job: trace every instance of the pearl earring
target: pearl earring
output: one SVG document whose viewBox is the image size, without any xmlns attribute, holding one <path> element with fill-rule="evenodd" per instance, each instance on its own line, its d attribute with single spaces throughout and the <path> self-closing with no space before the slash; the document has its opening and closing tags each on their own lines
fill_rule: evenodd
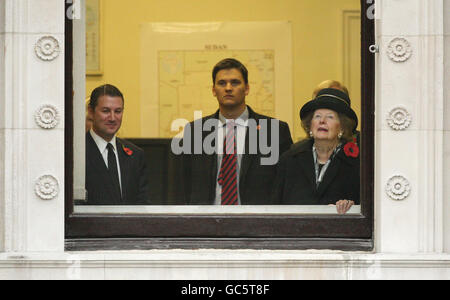
<svg viewBox="0 0 450 300">
<path fill-rule="evenodd" d="M 343 135 L 343 133 L 341 131 L 338 136 L 339 139 L 341 139 Z"/>
<path fill-rule="evenodd" d="M 313 132 L 311 131 L 310 130 L 309 134 L 311 138 L 315 137 L 313 136 Z"/>
</svg>

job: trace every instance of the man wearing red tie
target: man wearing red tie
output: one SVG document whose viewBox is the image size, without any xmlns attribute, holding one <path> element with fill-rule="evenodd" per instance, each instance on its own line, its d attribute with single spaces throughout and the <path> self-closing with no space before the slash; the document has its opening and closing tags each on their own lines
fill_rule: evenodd
<svg viewBox="0 0 450 300">
<path fill-rule="evenodd" d="M 245 66 L 235 59 L 229 58 L 219 62 L 213 69 L 213 86 L 212 91 L 219 104 L 219 110 L 214 114 L 188 124 L 185 129 L 183 143 L 188 143 L 189 153 L 185 153 L 183 158 L 184 180 L 184 193 L 186 197 L 186 204 L 197 205 L 258 205 L 271 204 L 270 196 L 276 173 L 276 164 L 279 155 L 288 150 L 292 142 L 288 124 L 256 113 L 246 104 L 245 99 L 250 90 L 248 82 L 248 72 Z M 276 153 L 275 161 L 271 163 L 263 163 L 269 153 L 261 150 L 262 139 L 260 133 L 264 133 L 266 139 L 265 144 L 276 141 L 268 147 Z M 211 136 L 215 137 L 213 144 L 214 153 L 205 149 Z M 276 123 L 276 128 L 270 125 Z"/>
</svg>

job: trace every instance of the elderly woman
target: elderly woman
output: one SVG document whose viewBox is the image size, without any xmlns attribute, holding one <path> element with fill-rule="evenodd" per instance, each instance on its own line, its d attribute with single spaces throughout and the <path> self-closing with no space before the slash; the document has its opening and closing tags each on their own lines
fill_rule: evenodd
<svg viewBox="0 0 450 300">
<path fill-rule="evenodd" d="M 274 202 L 278 204 L 299 205 L 335 205 L 339 214 L 345 214 L 353 204 L 359 204 L 360 194 L 360 170 L 359 149 L 353 141 L 352 135 L 357 126 L 358 120 L 355 112 L 351 109 L 349 95 L 337 89 L 327 88 L 319 91 L 315 99 L 311 100 L 302 107 L 300 114 L 302 126 L 310 137 L 293 145 L 290 150 L 283 154 L 279 162 L 274 197 Z"/>
</svg>

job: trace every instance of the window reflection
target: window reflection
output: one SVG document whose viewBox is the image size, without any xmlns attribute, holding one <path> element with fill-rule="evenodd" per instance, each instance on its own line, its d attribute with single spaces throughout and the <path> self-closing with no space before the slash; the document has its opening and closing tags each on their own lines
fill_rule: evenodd
<svg viewBox="0 0 450 300">
<path fill-rule="evenodd" d="M 115 156 L 121 150 L 126 158 L 133 157 L 143 149 L 138 167 L 144 175 L 122 176 L 121 157 L 117 156 L 120 197 L 109 196 L 111 183 L 102 183 L 101 201 L 91 201 L 97 192 L 88 192 L 87 198 L 78 204 L 107 205 L 130 205 L 135 212 L 147 212 L 147 208 L 135 205 L 153 205 L 148 212 L 157 211 L 162 205 L 161 211 L 190 212 L 212 211 L 231 213 L 237 212 L 282 213 L 282 205 L 295 206 L 295 212 L 306 212 L 296 206 L 323 205 L 321 213 L 352 212 L 359 208 L 359 158 L 354 156 L 355 146 L 359 147 L 360 135 L 357 127 L 325 148 L 332 161 L 322 159 L 322 147 L 313 143 L 319 138 L 311 138 L 308 131 L 304 132 L 298 112 L 311 98 L 313 89 L 333 88 L 342 91 L 346 89 L 352 100 L 350 108 L 355 114 L 357 124 L 360 117 L 360 56 L 360 26 L 354 15 L 359 16 L 360 0 L 327 1 L 291 0 L 261 2 L 253 17 L 244 12 L 252 7 L 252 1 L 242 1 L 243 10 L 231 21 L 219 23 L 188 23 L 211 20 L 213 14 L 219 21 L 230 18 L 215 10 L 215 4 L 209 1 L 199 1 L 203 8 L 195 12 L 190 19 L 186 17 L 183 1 L 172 0 L 174 9 L 170 17 L 152 9 L 157 1 L 136 0 L 136 5 L 131 6 L 121 1 L 88 1 L 85 5 L 97 2 L 94 7 L 98 14 L 89 14 L 89 24 L 104 24 L 96 27 L 98 47 L 105 50 L 95 55 L 103 65 L 101 73 L 91 74 L 86 77 L 86 97 L 97 87 L 110 84 L 119 88 L 127 99 L 123 114 L 123 121 L 116 138 L 124 142 L 113 149 Z M 172 131 L 173 124 L 189 124 L 187 128 L 194 130 L 195 111 L 201 110 L 203 120 L 214 119 L 216 123 L 210 131 L 202 132 L 202 145 L 207 136 L 216 129 L 209 138 L 216 154 L 201 159 L 199 155 L 173 152 L 173 145 L 185 146 L 186 132 Z M 262 35 L 252 34 L 236 21 L 251 21 L 256 26 L 274 20 L 290 20 L 286 35 L 291 39 L 281 47 L 288 49 L 289 55 L 280 55 L 280 51 L 268 48 L 272 44 Z M 274 152 L 261 153 L 258 134 L 267 132 L 266 142 L 267 148 L 277 148 L 278 157 L 284 157 L 283 152 L 292 153 L 289 148 L 308 151 L 308 188 L 303 187 L 299 174 L 303 169 L 289 159 L 280 159 L 280 165 L 263 165 L 260 158 L 269 158 Z M 211 81 L 213 68 L 222 58 L 236 58 L 249 71 L 247 81 L 237 67 L 219 70 L 219 81 Z M 176 19 L 191 26 L 174 27 L 169 23 L 164 23 L 166 28 L 177 28 L 178 32 L 167 33 L 160 30 L 149 39 L 145 37 L 144 31 L 154 27 L 155 21 L 172 21 Z M 209 37 L 196 48 L 185 42 L 185 48 L 176 49 L 168 47 L 198 31 Z M 256 154 L 246 156 L 250 151 L 248 119 L 255 121 Z M 279 119 L 277 141 L 273 141 L 270 121 L 260 125 L 261 116 L 268 120 Z M 258 48 L 251 51 L 239 44 L 228 42 L 234 38 L 247 40 L 247 44 L 257 44 Z M 121 185 L 123 180 L 134 183 L 133 192 L 125 192 L 129 197 L 125 201 Z M 230 131 L 235 139 L 230 148 L 236 151 L 236 157 L 227 153 L 226 137 Z M 106 177 L 86 168 L 86 186 L 93 178 Z M 237 25 L 226 34 L 239 32 L 237 36 L 220 35 L 221 29 L 233 23 Z M 331 109 L 339 123 L 346 123 L 344 112 Z M 319 110 L 319 124 L 326 123 L 329 115 Z M 316 133 L 319 137 L 336 132 L 329 128 L 327 133 L 319 126 Z M 231 180 L 227 164 L 235 166 L 236 177 Z M 240 109 L 235 111 L 220 110 L 222 103 L 224 107 L 236 105 Z M 243 208 L 222 208 L 223 203 L 237 204 Z M 348 168 L 336 168 L 332 162 L 335 158 Z M 324 193 L 322 198 L 311 196 L 314 188 Z M 331 172 L 335 179 L 328 188 L 324 188 Z M 139 197 L 141 185 L 145 190 L 145 200 Z M 247 208 L 246 205 L 271 206 L 267 208 Z M 234 120 L 234 126 L 227 128 L 227 120 Z M 318 82 L 335 78 L 343 82 L 334 81 Z M 334 20 L 336 26 L 324 26 Z M 107 172 L 107 154 L 103 160 Z M 339 210 L 328 205 L 338 204 Z"/>
</svg>

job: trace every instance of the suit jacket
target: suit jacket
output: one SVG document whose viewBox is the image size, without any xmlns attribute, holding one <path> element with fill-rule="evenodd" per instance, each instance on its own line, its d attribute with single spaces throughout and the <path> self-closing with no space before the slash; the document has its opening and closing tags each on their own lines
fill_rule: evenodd
<svg viewBox="0 0 450 300">
<path fill-rule="evenodd" d="M 300 205 L 319 205 L 334 204 L 339 200 L 353 200 L 356 204 L 360 204 L 360 159 L 347 156 L 342 148 L 331 161 L 318 188 L 316 188 L 315 170 L 314 161 L 312 150 L 313 142 L 312 138 L 295 143 L 281 158 L 278 167 L 278 172 L 273 197 L 273 201 L 279 204 Z"/>
<path fill-rule="evenodd" d="M 257 138 L 258 142 L 258 150 L 256 154 L 250 154 L 249 131 L 247 126 L 245 145 L 245 152 L 242 156 L 240 168 L 239 181 L 239 194 L 242 205 L 262 205 L 271 204 L 271 200 L 270 196 L 275 178 L 276 174 L 276 165 L 261 165 L 261 158 L 270 156 L 270 154 L 263 155 L 259 149 L 259 137 Z M 213 205 L 215 201 L 218 169 L 218 157 L 216 153 L 212 154 L 207 154 L 202 151 L 202 154 L 185 154 L 183 159 L 185 204 L 194 205 Z M 288 150 L 292 144 L 292 140 L 288 124 L 280 120 L 279 125 L 279 155 Z M 255 113 L 249 106 L 249 120 L 254 119 L 258 125 L 258 130 L 264 130 L 266 127 L 268 133 L 267 142 L 270 146 L 272 132 L 270 126 L 270 121 L 272 118 Z M 219 120 L 219 110 L 216 113 L 197 121 L 189 123 L 187 129 L 195 127 L 194 122 L 202 122 L 196 125 L 203 126 L 207 120 Z M 207 136 L 214 132 L 214 128 L 210 131 L 202 131 L 201 141 L 203 142 Z M 191 135 L 191 153 L 193 153 L 194 134 Z M 267 123 L 260 122 L 265 119 Z M 260 127 L 267 125 L 264 129 Z M 187 139 L 186 134 L 184 139 Z"/>
<path fill-rule="evenodd" d="M 86 133 L 86 180 L 85 185 L 87 192 L 87 205 L 140 205 L 149 204 L 149 177 L 145 159 L 144 151 L 133 144 L 122 139 L 116 138 L 117 148 L 120 167 L 122 191 L 122 200 L 113 191 L 114 189 L 113 182 L 102 156 L 94 140 L 89 132 Z M 131 156 L 125 152 L 124 147 L 132 150 Z"/>
</svg>

